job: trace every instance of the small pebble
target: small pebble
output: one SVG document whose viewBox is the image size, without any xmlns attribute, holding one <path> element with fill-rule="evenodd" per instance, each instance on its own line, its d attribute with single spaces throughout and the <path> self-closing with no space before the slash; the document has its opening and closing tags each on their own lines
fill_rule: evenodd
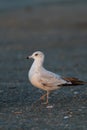
<svg viewBox="0 0 87 130">
<path fill-rule="evenodd" d="M 14 112 L 14 114 L 22 114 L 22 112 L 21 111 L 18 111 Z"/>
<path fill-rule="evenodd" d="M 76 95 L 80 93 L 77 91 L 74 92 L 75 96 Z"/>
<path fill-rule="evenodd" d="M 64 116 L 64 119 L 68 119 L 70 117 L 68 116 Z"/>
</svg>

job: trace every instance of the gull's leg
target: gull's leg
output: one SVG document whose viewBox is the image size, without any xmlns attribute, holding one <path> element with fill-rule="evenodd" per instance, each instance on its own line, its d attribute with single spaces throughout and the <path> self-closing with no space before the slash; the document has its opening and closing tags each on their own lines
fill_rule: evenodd
<svg viewBox="0 0 87 130">
<path fill-rule="evenodd" d="M 40 97 L 40 100 L 44 100 L 47 95 L 47 93 L 43 95 Z"/>
<path fill-rule="evenodd" d="M 44 99 L 46 95 L 46 102 L 41 103 L 44 104 L 48 104 L 49 100 L 49 93 L 51 92 L 47 91 L 47 93 L 40 97 L 42 98 L 39 99 Z"/>
<path fill-rule="evenodd" d="M 48 90 L 47 92 L 47 97 L 46 104 L 50 103 L 49 102 L 49 96 L 50 92 Z"/>
</svg>

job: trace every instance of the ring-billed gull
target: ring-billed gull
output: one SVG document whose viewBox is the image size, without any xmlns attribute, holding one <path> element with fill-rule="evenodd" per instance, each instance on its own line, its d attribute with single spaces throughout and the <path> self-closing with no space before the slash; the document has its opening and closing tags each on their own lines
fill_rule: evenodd
<svg viewBox="0 0 87 130">
<path fill-rule="evenodd" d="M 60 87 L 65 86 L 78 85 L 82 85 L 86 83 L 87 83 L 87 82 L 82 81 L 76 78 L 70 77 L 66 78 L 62 77 L 59 75 L 54 73 L 47 70 L 43 67 L 44 57 L 44 56 L 43 52 L 39 51 L 34 52 L 31 56 L 26 57 L 28 58 L 27 59 L 33 58 L 34 60 L 34 61 L 29 71 L 28 76 L 30 81 L 32 85 L 36 86 L 36 87 L 46 91 L 47 93 L 42 96 L 41 95 L 41 99 L 45 99 L 43 98 L 47 97 L 46 100 L 46 105 L 48 102 L 49 93 L 53 90 L 59 89 Z"/>
</svg>

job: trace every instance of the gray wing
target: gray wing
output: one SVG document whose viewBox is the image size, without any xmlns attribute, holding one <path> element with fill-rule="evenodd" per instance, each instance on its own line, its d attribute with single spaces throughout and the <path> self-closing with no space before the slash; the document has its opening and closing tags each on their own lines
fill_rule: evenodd
<svg viewBox="0 0 87 130">
<path fill-rule="evenodd" d="M 45 86 L 48 87 L 48 88 L 53 90 L 59 88 L 59 87 L 61 84 L 65 84 L 68 82 L 60 77 L 60 76 L 53 73 L 49 71 L 43 71 L 43 73 L 41 73 L 39 82 L 45 87 Z"/>
</svg>

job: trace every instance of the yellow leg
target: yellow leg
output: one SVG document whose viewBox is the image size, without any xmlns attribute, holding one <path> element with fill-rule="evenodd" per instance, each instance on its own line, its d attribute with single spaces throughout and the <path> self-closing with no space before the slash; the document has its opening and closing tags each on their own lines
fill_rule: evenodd
<svg viewBox="0 0 87 130">
<path fill-rule="evenodd" d="M 44 100 L 47 95 L 47 93 L 43 95 L 39 98 L 42 100 Z"/>
<path fill-rule="evenodd" d="M 45 98 L 46 95 L 46 102 L 42 103 L 44 104 L 48 104 L 49 102 L 49 91 L 46 91 L 48 92 L 41 97 L 41 98 Z"/>
<path fill-rule="evenodd" d="M 49 93 L 51 92 L 47 91 L 47 95 L 46 104 L 50 103 L 49 102 Z"/>
</svg>

